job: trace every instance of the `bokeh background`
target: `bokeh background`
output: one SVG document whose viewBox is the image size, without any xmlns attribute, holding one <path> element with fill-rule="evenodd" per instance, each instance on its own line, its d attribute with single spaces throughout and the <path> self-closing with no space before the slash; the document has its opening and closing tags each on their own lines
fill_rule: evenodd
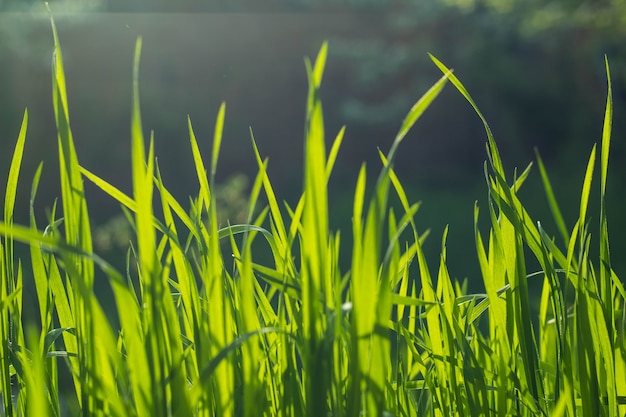
<svg viewBox="0 0 626 417">
<path fill-rule="evenodd" d="M 534 148 L 542 154 L 569 227 L 577 216 L 579 193 L 589 152 L 600 139 L 606 94 L 604 54 L 610 58 L 614 91 L 614 117 L 608 209 L 614 267 L 623 277 L 626 272 L 626 224 L 624 215 L 626 183 L 625 107 L 626 103 L 626 0 L 324 0 L 219 0 L 50 1 L 59 32 L 67 73 L 71 123 L 81 164 L 130 194 L 130 110 L 132 53 L 137 36 L 143 36 L 140 83 L 144 128 L 154 130 L 156 151 L 166 184 L 182 202 L 198 192 L 186 128 L 189 114 L 205 155 L 209 155 L 214 121 L 221 101 L 227 102 L 223 149 L 218 168 L 224 219 L 240 220 L 248 184 L 257 172 L 249 134 L 251 127 L 263 156 L 269 156 L 269 173 L 280 198 L 293 204 L 302 186 L 302 150 L 306 79 L 303 57 L 314 57 L 324 39 L 329 41 L 329 57 L 322 90 L 329 143 L 344 123 L 348 129 L 331 184 L 332 227 L 342 229 L 344 244 L 349 245 L 351 203 L 358 170 L 364 160 L 372 177 L 380 170 L 377 148 L 386 152 L 409 107 L 441 76 L 427 55 L 431 52 L 450 67 L 465 84 L 490 123 L 511 175 L 534 160 Z M 424 201 L 416 219 L 422 229 L 432 229 L 426 248 L 435 267 L 443 228 L 449 223 L 448 256 L 451 275 L 480 287 L 473 235 L 473 207 L 476 200 L 486 213 L 486 188 L 484 184 L 485 134 L 479 119 L 452 86 L 447 87 L 403 143 L 396 168 L 413 201 Z M 36 202 L 41 225 L 60 192 L 51 92 L 52 36 L 47 13 L 41 1 L 0 1 L 0 193 L 4 191 L 11 156 L 25 107 L 30 115 L 25 157 L 18 197 L 16 222 L 27 223 L 30 186 L 37 164 L 44 160 L 44 171 Z M 98 229 L 97 250 L 124 263 L 123 247 L 128 238 L 116 203 L 88 184 L 87 191 L 94 228 Z M 533 216 L 556 233 L 536 169 L 521 192 Z M 592 211 L 592 228 L 599 220 Z"/>
</svg>

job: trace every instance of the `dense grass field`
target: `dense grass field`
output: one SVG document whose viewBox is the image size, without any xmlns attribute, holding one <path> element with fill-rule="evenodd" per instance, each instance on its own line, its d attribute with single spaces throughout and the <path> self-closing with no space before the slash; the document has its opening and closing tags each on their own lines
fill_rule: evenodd
<svg viewBox="0 0 626 417">
<path fill-rule="evenodd" d="M 267 175 L 267 165 L 250 133 L 259 171 L 251 188 L 247 221 L 243 224 L 217 224 L 215 175 L 221 146 L 225 106 L 218 113 L 209 161 L 204 160 L 189 120 L 189 145 L 200 191 L 188 201 L 176 201 L 164 183 L 154 153 L 152 134 L 146 142 L 140 114 L 138 74 L 141 40 L 137 41 L 134 64 L 131 139 L 133 194 L 127 195 L 80 164 L 74 145 L 61 49 L 54 24 L 53 103 L 58 132 L 61 196 L 47 220 L 36 218 L 34 207 L 42 166 L 38 168 L 31 184 L 25 183 L 21 165 L 28 124 L 27 110 L 13 152 L 0 227 L 0 416 L 305 416 L 626 416 L 626 290 L 611 266 L 605 200 L 611 132 L 612 105 L 609 66 L 607 61 L 608 94 L 601 143 L 592 149 L 581 188 L 579 217 L 575 224 L 565 224 L 540 156 L 536 163 L 557 228 L 548 231 L 526 211 L 517 194 L 531 172 L 531 166 L 508 177 L 489 126 L 460 81 L 442 62 L 430 57 L 444 75 L 410 108 L 388 153 L 379 152 L 382 167 L 377 178 L 368 178 L 363 165 L 354 188 L 351 247 L 342 246 L 342 234 L 329 228 L 328 186 L 344 134 L 338 131 L 327 151 L 320 91 L 328 47 L 324 44 L 314 62 L 305 61 L 310 88 L 306 105 L 304 180 L 301 198 L 293 208 L 280 202 Z M 469 102 L 483 121 L 487 137 L 486 185 L 489 197 L 487 207 L 475 207 L 475 242 L 466 242 L 480 264 L 485 293 L 468 294 L 464 283 L 451 280 L 446 267 L 446 234 L 427 238 L 441 241 L 440 263 L 428 266 L 422 247 L 428 234 L 426 225 L 417 225 L 413 219 L 420 206 L 408 200 L 392 166 L 406 134 L 446 85 L 451 83 Z M 134 232 L 124 272 L 94 253 L 84 181 L 92 182 L 118 202 Z M 31 187 L 30 225 L 12 223 L 17 187 Z M 108 317 L 94 291 L 94 280 L 102 275 L 109 281 L 117 315 Z M 39 318 L 33 324 L 24 320 L 25 286 L 33 284 Z M 538 312 L 531 308 L 530 281 L 542 287 Z M 255 251 L 262 245 L 270 250 L 273 260 L 262 265 Z M 28 245 L 30 259 L 18 259 L 15 249 L 16 242 Z M 341 271 L 338 260 L 343 251 L 351 257 L 351 268 Z M 599 219 L 589 219 L 588 206 L 599 205 Z M 590 196 L 593 178 L 599 182 L 599 200 Z M 489 230 L 478 230 L 479 216 L 488 218 Z"/>
</svg>

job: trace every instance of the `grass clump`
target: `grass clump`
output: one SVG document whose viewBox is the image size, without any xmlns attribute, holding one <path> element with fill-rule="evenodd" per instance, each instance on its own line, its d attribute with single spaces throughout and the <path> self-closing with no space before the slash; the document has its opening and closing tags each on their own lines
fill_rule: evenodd
<svg viewBox="0 0 626 417">
<path fill-rule="evenodd" d="M 3 415 L 10 416 L 389 416 L 622 416 L 626 410 L 625 289 L 610 265 L 608 227 L 604 205 L 612 116 L 610 77 L 600 154 L 600 224 L 598 237 L 592 241 L 587 213 L 597 150 L 592 150 L 582 188 L 578 221 L 567 228 L 540 157 L 537 162 L 557 228 L 557 238 L 532 219 L 517 196 L 531 168 L 508 180 L 489 126 L 459 80 L 435 57 L 431 57 L 444 74 L 410 109 L 387 155 L 380 153 L 383 168 L 375 181 L 367 180 L 365 166 L 360 170 L 353 197 L 351 269 L 340 271 L 341 233 L 329 229 L 328 183 L 344 136 L 341 129 L 327 152 L 319 91 L 326 61 L 326 44 L 313 62 L 306 61 L 309 89 L 306 107 L 304 182 L 302 195 L 295 207 L 279 204 L 254 137 L 252 141 L 259 170 L 250 192 L 247 221 L 219 228 L 215 178 L 226 106 L 219 108 L 208 170 L 189 120 L 190 145 L 200 190 L 187 209 L 170 194 L 155 160 L 152 136 L 146 150 L 139 105 L 138 71 L 141 40 L 136 43 L 131 130 L 133 195 L 127 195 L 79 164 L 73 141 L 61 50 L 53 23 L 55 50 L 53 61 L 53 105 L 57 126 L 62 196 L 59 207 L 53 206 L 48 223 L 42 228 L 32 209 L 42 168 L 38 168 L 31 186 L 30 225 L 15 225 L 12 220 L 28 121 L 26 111 L 9 171 L 0 244 L 0 385 Z M 475 242 L 486 293 L 468 295 L 463 285 L 450 279 L 446 265 L 446 230 L 442 238 L 439 265 L 428 265 L 421 247 L 427 234 L 419 232 L 413 218 L 420 206 L 410 202 L 393 169 L 394 158 L 405 135 L 449 81 L 462 93 L 483 120 L 488 139 L 485 172 L 489 194 L 487 213 L 491 224 L 487 234 L 475 228 Z M 94 253 L 83 182 L 86 178 L 119 202 L 134 232 L 125 275 Z M 24 264 L 31 264 L 39 312 L 39 327 L 23 322 Z M 107 317 L 93 290 L 97 267 L 109 278 L 120 328 Z M 532 314 L 528 280 L 542 280 L 539 317 Z M 260 238 L 270 247 L 273 260 L 269 265 L 258 264 L 253 243 Z M 28 263 L 14 256 L 14 241 L 24 242 L 31 248 Z M 71 375 L 71 390 L 63 389 L 59 375 L 62 368 Z M 590 245 L 599 245 L 599 260 L 590 259 Z M 400 208 L 390 207 L 389 197 L 399 198 Z M 540 265 L 539 271 L 527 271 L 532 260 Z M 366 198 L 367 183 L 375 185 L 370 197 Z M 269 204 L 258 207 L 263 192 Z"/>
</svg>

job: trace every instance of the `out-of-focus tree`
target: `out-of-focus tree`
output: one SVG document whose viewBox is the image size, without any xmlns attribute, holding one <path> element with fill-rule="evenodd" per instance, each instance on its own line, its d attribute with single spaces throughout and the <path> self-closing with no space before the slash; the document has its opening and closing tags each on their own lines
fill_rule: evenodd
<svg viewBox="0 0 626 417">
<path fill-rule="evenodd" d="M 432 66 L 425 57 L 430 51 L 455 69 L 469 87 L 502 136 L 498 141 L 523 160 L 527 160 L 536 144 L 549 159 L 559 150 L 595 140 L 605 90 L 604 54 L 608 55 L 613 67 L 618 69 L 626 66 L 626 0 L 589 1 L 579 0 L 445 0 L 414 3 L 390 0 L 351 1 L 361 10 L 384 10 L 388 12 L 372 19 L 362 35 L 331 40 L 335 55 L 351 61 L 351 76 L 343 81 L 353 85 L 354 95 L 341 103 L 341 115 L 348 120 L 348 124 L 380 126 L 386 123 L 396 123 L 410 105 L 416 91 L 423 90 L 431 80 L 424 76 Z M 617 102 L 625 102 L 626 71 L 614 71 L 613 78 Z M 347 2 L 340 0 L 326 0 L 314 8 L 344 7 Z"/>
</svg>

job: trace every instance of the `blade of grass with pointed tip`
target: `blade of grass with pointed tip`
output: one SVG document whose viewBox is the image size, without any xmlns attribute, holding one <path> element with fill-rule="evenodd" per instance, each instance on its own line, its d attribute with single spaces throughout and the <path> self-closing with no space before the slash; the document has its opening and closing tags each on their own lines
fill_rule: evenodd
<svg viewBox="0 0 626 417">
<path fill-rule="evenodd" d="M 193 158 L 197 176 L 200 186 L 199 196 L 201 198 L 205 208 L 208 208 L 211 203 L 211 195 L 209 182 L 207 176 L 207 172 L 203 162 L 190 119 L 188 118 L 189 135 L 192 149 Z M 219 140 L 214 139 L 214 146 L 219 147 Z M 213 162 L 216 166 L 217 161 Z M 222 106 L 219 111 L 222 112 Z M 214 153 L 216 150 L 214 147 Z"/>
<path fill-rule="evenodd" d="M 211 173 L 210 182 L 211 186 L 215 187 L 215 176 L 222 139 L 223 130 L 225 113 L 225 109 L 226 107 L 224 101 L 220 106 L 216 122 L 214 133 L 214 138 L 212 151 L 211 158 Z"/>
<path fill-rule="evenodd" d="M 24 366 L 26 390 L 26 406 L 27 414 L 34 416 L 48 417 L 48 399 L 44 366 L 44 360 L 40 344 L 38 331 L 32 326 L 27 329 L 27 340 L 29 349 L 31 353 L 30 358 L 27 358 L 25 354 L 21 354 L 26 366 Z"/>
<path fill-rule="evenodd" d="M 70 246 L 88 254 L 92 252 L 92 243 L 88 212 L 79 165 L 70 124 L 66 86 L 66 82 L 60 45 L 55 23 L 51 15 L 50 19 L 54 41 L 54 50 L 52 68 L 53 104 L 57 135 L 63 214 L 64 238 Z M 94 274 L 94 263 L 89 257 L 82 257 L 73 251 L 61 252 L 68 270 L 68 288 L 71 283 L 76 292 L 70 301 L 73 305 L 77 332 L 79 373 L 73 379 L 79 393 L 79 403 L 88 413 L 94 410 L 96 388 L 88 382 L 89 374 L 97 374 L 97 363 L 94 362 L 96 348 L 94 328 L 91 324 L 92 317 L 90 312 Z M 86 389 L 81 389 L 84 384 Z"/>
<path fill-rule="evenodd" d="M 273 225 L 277 229 L 274 235 L 276 246 L 278 251 L 274 252 L 274 256 L 276 264 L 277 270 L 283 273 L 287 276 L 293 272 L 293 266 L 290 260 L 289 253 L 288 237 L 282 214 L 277 201 L 276 196 L 266 171 L 266 165 L 262 160 L 256 143 L 251 130 L 251 138 L 255 155 L 259 169 L 259 174 L 262 178 L 263 187 L 268 200 Z"/>
<path fill-rule="evenodd" d="M 12 158 L 5 191 L 4 212 L 4 221 L 9 227 L 13 222 L 13 217 L 19 174 L 21 166 L 28 122 L 28 110 L 25 111 Z M 14 265 L 13 240 L 9 233 L 0 242 L 0 262 L 2 270 L 0 274 L 0 299 L 10 298 L 16 288 Z M 3 325 L 0 334 L 0 386 L 4 392 L 11 392 L 8 353 L 4 348 L 17 341 L 11 325 Z M 9 415 L 13 410 L 11 395 L 3 395 L 4 408 Z M 2 309 L 0 313 L 0 319 L 2 323 L 19 322 L 11 318 L 8 310 Z"/>
<path fill-rule="evenodd" d="M 569 242 L 569 235 L 562 215 L 557 202 L 543 162 L 537 150 L 535 150 L 538 165 L 547 199 L 558 229 L 565 243 Z"/>
<path fill-rule="evenodd" d="M 352 308 L 352 317 L 351 335 L 353 339 L 358 339 L 367 332 L 366 325 L 369 320 L 366 315 L 368 310 L 366 295 L 368 290 L 365 286 L 361 278 L 361 274 L 364 269 L 364 263 L 362 250 L 363 240 L 363 211 L 366 183 L 366 167 L 363 163 L 359 172 L 354 194 L 352 222 L 353 240 L 353 245 L 351 267 L 352 278 L 350 282 L 350 293 L 353 305 Z M 362 380 L 361 368 L 359 364 L 359 345 L 353 341 L 350 360 L 353 364 L 350 374 L 351 380 L 351 385 L 347 400 L 347 411 L 349 415 L 358 413 L 361 408 L 361 378 Z M 361 301 L 363 303 L 362 314 L 360 305 Z"/>
<path fill-rule="evenodd" d="M 483 123 L 488 139 L 488 152 L 490 159 L 490 161 L 496 171 L 500 172 L 504 177 L 504 172 L 502 162 L 499 155 L 491 129 L 482 113 L 466 89 L 457 77 L 451 73 L 451 70 L 435 57 L 429 53 L 430 58 L 441 71 L 445 74 L 449 74 L 449 80 L 466 99 L 473 108 Z"/>
<path fill-rule="evenodd" d="M 412 127 L 443 89 L 452 74 L 452 70 L 446 70 L 444 74 L 421 98 L 414 104 L 405 117 L 388 154 L 387 159 L 392 163 L 393 163 L 398 146 L 408 133 Z"/>
<path fill-rule="evenodd" d="M 596 145 L 594 145 L 591 152 L 588 162 L 581 193 L 580 203 L 579 220 L 579 227 L 583 228 L 586 221 L 587 211 L 592 180 L 595 163 L 596 155 Z M 581 246 L 582 248 L 582 241 L 584 234 L 580 232 Z"/>
<path fill-rule="evenodd" d="M 344 138 L 345 130 L 345 126 L 343 126 L 337 134 L 329 152 L 327 159 L 326 170 L 325 168 L 326 178 L 327 182 L 331 174 L 340 148 Z"/>
<path fill-rule="evenodd" d="M 613 111 L 611 77 L 608 59 L 605 54 L 605 65 L 607 80 L 607 94 L 603 126 L 601 147 L 600 166 L 601 181 L 600 186 L 600 235 L 599 239 L 600 247 L 600 296 L 602 300 L 602 306 L 604 314 L 608 322 L 611 323 L 610 335 L 612 340 L 614 331 L 613 327 L 614 319 L 613 298 L 615 294 L 611 284 L 611 266 L 605 196 L 608 171 L 610 143 L 611 139 L 611 131 Z M 626 382 L 623 387 L 626 389 Z"/>
<path fill-rule="evenodd" d="M 307 75 L 309 86 L 309 97 L 306 110 L 307 122 L 305 130 L 304 175 L 304 205 L 302 215 L 301 265 L 302 297 L 302 335 L 306 342 L 303 348 L 303 360 L 305 369 L 309 375 L 305 382 L 307 409 L 307 415 L 325 415 L 329 412 L 326 397 L 329 390 L 327 374 L 331 369 L 322 369 L 316 362 L 324 358 L 321 354 L 323 347 L 322 338 L 327 324 L 322 313 L 323 301 L 320 296 L 326 292 L 325 279 L 328 263 L 327 255 L 328 235 L 328 199 L 326 175 L 327 164 L 326 159 L 324 122 L 321 102 L 319 98 L 319 90 L 327 54 L 327 47 L 324 43 L 317 56 L 314 67 L 306 59 Z"/>
</svg>

